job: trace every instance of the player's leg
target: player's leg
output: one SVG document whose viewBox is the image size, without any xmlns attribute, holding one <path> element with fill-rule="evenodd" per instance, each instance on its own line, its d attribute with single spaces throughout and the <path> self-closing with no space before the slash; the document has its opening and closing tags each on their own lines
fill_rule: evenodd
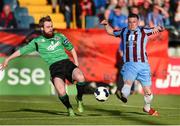
<svg viewBox="0 0 180 126">
<path fill-rule="evenodd" d="M 62 103 L 64 104 L 68 111 L 69 115 L 70 116 L 74 116 L 75 115 L 73 111 L 72 107 L 70 103 L 69 98 L 66 92 L 65 85 L 64 81 L 61 79 L 57 77 L 56 76 L 53 80 L 54 85 L 56 90 L 58 94 L 58 96 Z"/>
<path fill-rule="evenodd" d="M 131 87 L 133 82 L 129 80 L 124 80 L 124 84 L 121 90 L 122 91 L 118 90 L 116 93 L 116 95 L 122 102 L 126 103 L 127 101 L 128 96 L 129 96 L 131 91 Z"/>
<path fill-rule="evenodd" d="M 66 66 L 66 62 L 70 61 L 68 60 L 63 60 L 58 62 L 57 62 L 51 65 L 49 69 L 50 70 L 51 78 L 52 81 L 58 94 L 59 98 L 64 105 L 65 105 L 68 110 L 69 114 L 69 116 L 74 116 L 74 113 L 71 105 L 69 99 L 68 95 L 66 94 L 65 85 L 66 71 L 67 70 L 63 68 Z"/>
<path fill-rule="evenodd" d="M 151 87 L 149 86 L 143 86 L 144 96 L 144 104 L 143 111 L 146 112 L 150 115 L 157 116 L 159 115 L 159 113 L 151 107 L 151 104 L 153 99 L 153 95 L 151 91 Z"/>
<path fill-rule="evenodd" d="M 122 87 L 121 91 L 117 91 L 116 95 L 117 95 L 119 99 L 125 103 L 127 102 L 127 99 L 130 94 L 131 90 L 131 87 L 135 79 L 136 79 L 137 74 L 136 70 L 137 72 L 136 64 L 134 63 L 125 63 L 122 68 L 121 73 L 123 77 L 124 83 L 123 87 Z"/>
<path fill-rule="evenodd" d="M 84 76 L 82 72 L 79 68 L 75 68 L 73 71 L 72 76 L 73 80 L 76 80 L 77 82 L 77 86 L 76 84 L 78 92 L 77 97 L 79 100 L 82 100 L 82 98 L 84 91 L 84 86 L 86 85 Z"/>
<path fill-rule="evenodd" d="M 150 86 L 141 86 L 143 87 L 144 95 L 144 104 L 145 102 L 144 106 L 144 110 L 149 111 L 151 107 L 151 103 L 153 99 L 153 95 L 151 91 Z"/>
<path fill-rule="evenodd" d="M 151 81 L 150 68 L 148 64 L 146 64 L 142 65 L 143 69 L 138 73 L 138 77 L 137 78 L 141 83 L 144 93 L 144 104 L 143 111 L 149 113 L 150 115 L 154 115 L 157 116 L 158 114 L 158 112 L 154 110 L 151 106 L 152 101 L 153 99 L 153 95 L 151 89 Z"/>
<path fill-rule="evenodd" d="M 78 104 L 78 108 L 79 112 L 83 112 L 84 111 L 83 106 L 82 98 L 84 93 L 84 88 L 86 84 L 85 82 L 85 78 L 82 72 L 79 68 L 76 67 L 73 71 L 72 75 L 72 79 L 77 81 L 76 88 L 77 86 L 77 94 L 76 99 Z"/>
</svg>

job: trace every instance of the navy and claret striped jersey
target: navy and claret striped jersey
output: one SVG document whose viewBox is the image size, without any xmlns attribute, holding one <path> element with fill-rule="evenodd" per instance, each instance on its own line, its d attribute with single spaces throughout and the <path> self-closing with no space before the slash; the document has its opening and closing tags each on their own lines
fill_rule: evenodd
<svg viewBox="0 0 180 126">
<path fill-rule="evenodd" d="M 133 31 L 128 29 L 128 27 L 126 27 L 118 31 L 114 31 L 114 35 L 117 37 L 121 37 L 121 42 L 120 47 L 123 52 L 123 61 L 126 62 L 148 62 L 146 51 L 147 37 L 152 34 L 152 30 L 151 28 L 147 28 L 139 27 L 137 29 Z"/>
</svg>

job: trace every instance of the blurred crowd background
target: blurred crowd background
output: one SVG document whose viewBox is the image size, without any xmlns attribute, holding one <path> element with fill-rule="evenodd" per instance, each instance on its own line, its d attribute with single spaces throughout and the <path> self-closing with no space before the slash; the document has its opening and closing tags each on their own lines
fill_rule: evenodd
<svg viewBox="0 0 180 126">
<path fill-rule="evenodd" d="M 95 28 L 102 29 L 103 27 L 100 23 L 102 19 L 107 19 L 115 29 L 119 29 L 127 26 L 127 17 L 129 13 L 134 13 L 139 15 L 140 21 L 140 25 L 144 27 L 149 27 L 147 26 L 153 27 L 159 25 L 164 26 L 169 32 L 169 54 L 175 56 L 180 54 L 175 52 L 179 52 L 180 38 L 180 0 L 0 0 L 0 26 L 1 30 L 8 29 L 32 29 L 37 28 L 39 19 L 44 16 L 49 15 L 52 17 L 54 27 L 60 29 L 84 29 Z"/>
</svg>

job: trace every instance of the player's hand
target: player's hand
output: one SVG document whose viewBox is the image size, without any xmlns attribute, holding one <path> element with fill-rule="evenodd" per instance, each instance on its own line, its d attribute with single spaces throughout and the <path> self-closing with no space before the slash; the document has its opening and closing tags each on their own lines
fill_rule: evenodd
<svg viewBox="0 0 180 126">
<path fill-rule="evenodd" d="M 100 24 L 103 25 L 108 25 L 108 21 L 106 20 L 102 20 Z"/>
<path fill-rule="evenodd" d="M 157 27 L 155 27 L 152 32 L 154 34 L 159 33 L 159 28 Z"/>
<path fill-rule="evenodd" d="M 154 34 L 161 32 L 164 30 L 165 30 L 165 28 L 161 26 L 158 26 L 154 28 L 152 32 Z"/>
<path fill-rule="evenodd" d="M 157 27 L 160 32 L 165 30 L 166 29 L 162 26 L 159 26 Z"/>
<path fill-rule="evenodd" d="M 8 59 L 5 59 L 3 63 L 1 64 L 0 65 L 0 70 L 4 70 L 8 65 L 8 61 L 9 63 Z"/>
</svg>

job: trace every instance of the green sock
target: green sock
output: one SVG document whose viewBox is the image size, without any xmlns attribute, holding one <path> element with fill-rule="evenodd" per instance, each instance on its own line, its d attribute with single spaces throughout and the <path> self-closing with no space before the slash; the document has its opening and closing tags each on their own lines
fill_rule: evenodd
<svg viewBox="0 0 180 126">
<path fill-rule="evenodd" d="M 70 108 L 72 108 L 71 104 L 70 104 L 68 95 L 66 94 L 63 96 L 59 96 L 59 98 L 64 105 L 65 105 L 67 109 Z"/>
<path fill-rule="evenodd" d="M 79 82 L 76 84 L 77 92 L 77 99 L 81 101 L 82 101 L 82 97 L 84 93 L 84 88 L 86 84 L 85 82 Z"/>
</svg>

